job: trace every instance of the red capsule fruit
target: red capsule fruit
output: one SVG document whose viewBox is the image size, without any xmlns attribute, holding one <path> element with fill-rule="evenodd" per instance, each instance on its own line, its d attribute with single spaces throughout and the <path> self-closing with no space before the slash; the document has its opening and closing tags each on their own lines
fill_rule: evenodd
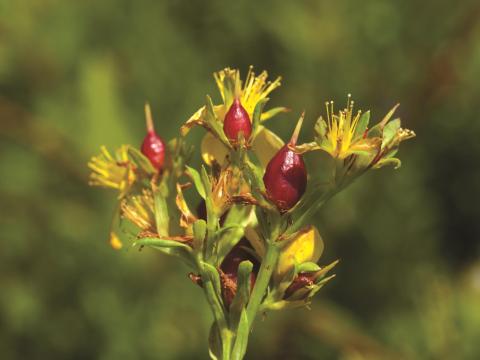
<svg viewBox="0 0 480 360">
<path fill-rule="evenodd" d="M 267 166 L 263 179 L 266 190 L 270 200 L 274 202 L 279 210 L 283 212 L 287 211 L 296 205 L 306 190 L 307 180 L 307 173 L 305 164 L 302 155 L 296 153 L 288 147 L 295 146 L 303 119 L 303 115 L 299 121 L 290 142 L 281 148 L 270 161 Z"/>
<path fill-rule="evenodd" d="M 252 255 L 253 249 L 249 242 L 246 238 L 242 238 L 232 249 L 223 261 L 220 267 L 221 273 L 222 295 L 225 303 L 229 307 L 235 296 L 237 290 L 238 272 L 238 267 L 242 261 L 249 260 L 254 265 L 250 277 L 250 288 L 253 289 L 256 280 L 256 276 L 259 270 L 260 265 L 256 257 Z"/>
<path fill-rule="evenodd" d="M 242 132 L 245 140 L 248 140 L 250 137 L 252 129 L 250 117 L 238 98 L 236 98 L 227 112 L 225 116 L 224 121 L 223 129 L 226 136 L 232 144 L 237 143 L 240 132 Z"/>
<path fill-rule="evenodd" d="M 294 280 L 289 286 L 286 290 L 284 294 L 284 299 L 287 299 L 293 295 L 301 289 L 307 289 L 314 284 L 317 272 L 305 272 L 297 274 Z M 309 293 L 309 291 L 304 294 L 306 298 Z"/>
<path fill-rule="evenodd" d="M 145 137 L 141 146 L 141 151 L 150 161 L 153 167 L 158 171 L 162 169 L 164 162 L 166 149 L 165 144 L 158 134 L 155 131 L 151 114 L 150 108 L 147 103 L 145 107 L 147 130 L 147 134 Z"/>
</svg>

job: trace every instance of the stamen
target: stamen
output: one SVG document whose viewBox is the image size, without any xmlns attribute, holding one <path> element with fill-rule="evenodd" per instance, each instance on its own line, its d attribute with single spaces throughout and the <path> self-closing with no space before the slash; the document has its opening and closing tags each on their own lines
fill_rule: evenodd
<svg viewBox="0 0 480 360">
<path fill-rule="evenodd" d="M 327 121 L 327 125 L 330 126 L 330 122 L 329 111 L 328 102 L 329 101 L 325 102 L 326 113 Z"/>
</svg>

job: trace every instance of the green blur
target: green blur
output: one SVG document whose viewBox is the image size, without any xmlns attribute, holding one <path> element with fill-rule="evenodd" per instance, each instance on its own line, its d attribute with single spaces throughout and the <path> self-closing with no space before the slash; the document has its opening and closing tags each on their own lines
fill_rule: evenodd
<svg viewBox="0 0 480 360">
<path fill-rule="evenodd" d="M 211 316 L 200 289 L 188 280 L 186 266 L 151 250 L 114 252 L 106 242 L 116 194 L 88 186 L 87 160 L 103 145 L 112 148 L 123 143 L 140 144 L 144 131 L 143 104 L 149 100 L 158 130 L 166 140 L 177 135 L 179 125 L 203 104 L 207 93 L 219 99 L 211 73 L 227 66 L 240 68 L 245 75 L 248 65 L 283 77 L 283 86 L 272 94 L 270 106 L 286 105 L 293 110 L 269 122 L 286 139 L 302 110 L 306 110 L 305 128 L 309 130 L 329 99 L 343 105 L 351 92 L 357 108 L 370 109 L 376 122 L 398 101 L 403 125 L 417 132 L 417 138 L 402 144 L 399 155 L 404 165 L 398 170 L 387 168 L 369 173 L 325 206 L 317 217 L 326 248 L 321 264 L 341 259 L 335 270 L 338 276 L 317 295 L 310 311 L 303 309 L 270 314 L 254 328 L 246 359 L 480 359 L 480 349 L 480 123 L 477 106 L 480 99 L 480 7 L 478 1 L 301 1 L 122 1 L 0 0 L 0 357 L 8 359 L 207 359 L 207 337 Z M 187 135 L 197 145 L 203 133 L 200 128 Z M 300 139 L 307 140 L 312 136 L 305 130 Z"/>
</svg>

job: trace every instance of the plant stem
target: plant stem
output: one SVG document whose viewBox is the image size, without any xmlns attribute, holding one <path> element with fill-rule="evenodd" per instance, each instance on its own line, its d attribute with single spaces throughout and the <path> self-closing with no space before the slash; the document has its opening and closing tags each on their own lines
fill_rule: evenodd
<svg viewBox="0 0 480 360">
<path fill-rule="evenodd" d="M 284 234 L 288 235 L 292 234 L 297 231 L 308 222 L 310 218 L 316 214 L 317 212 L 323 205 L 326 202 L 339 191 L 330 191 L 323 194 L 316 202 L 311 205 L 293 222 L 291 226 L 290 225 Z"/>
<path fill-rule="evenodd" d="M 260 305 L 263 298 L 267 289 L 269 283 L 275 266 L 279 256 L 279 249 L 276 244 L 272 242 L 268 242 L 265 256 L 263 259 L 247 308 L 247 316 L 249 324 L 250 329 L 251 329 Z"/>
<path fill-rule="evenodd" d="M 229 360 L 231 356 L 232 343 L 233 337 L 233 333 L 226 327 L 222 329 L 221 328 L 220 332 L 222 343 L 222 360 Z"/>
<path fill-rule="evenodd" d="M 212 312 L 214 316 L 214 320 L 217 325 L 219 333 L 221 338 L 222 346 L 222 360 L 229 360 L 232 344 L 233 335 L 228 326 L 225 313 L 223 307 L 220 302 L 214 288 L 213 283 L 209 280 L 205 280 L 203 286 L 205 295 L 211 308 Z M 207 279 L 207 277 L 202 276 L 202 279 Z"/>
</svg>

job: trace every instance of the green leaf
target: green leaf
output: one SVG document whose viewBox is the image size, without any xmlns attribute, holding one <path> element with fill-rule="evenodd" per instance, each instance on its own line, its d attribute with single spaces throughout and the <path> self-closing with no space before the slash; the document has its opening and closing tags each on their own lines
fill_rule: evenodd
<svg viewBox="0 0 480 360">
<path fill-rule="evenodd" d="M 272 310 L 294 309 L 304 307 L 308 304 L 303 300 L 298 300 L 292 301 L 283 300 L 272 303 L 268 304 L 267 308 L 265 309 Z"/>
<path fill-rule="evenodd" d="M 143 155 L 140 151 L 135 148 L 131 146 L 128 146 L 128 155 L 129 157 L 138 167 L 140 169 L 144 172 L 149 175 L 152 175 L 156 173 L 155 169 L 152 165 L 149 159 Z"/>
<path fill-rule="evenodd" d="M 193 246 L 196 251 L 200 251 L 203 247 L 203 242 L 204 242 L 207 230 L 207 226 L 205 221 L 203 219 L 199 219 L 193 223 L 193 231 L 194 239 Z"/>
<path fill-rule="evenodd" d="M 183 248 L 187 250 L 187 251 L 191 251 L 191 248 L 187 245 L 181 242 L 173 240 L 157 238 L 142 238 L 140 239 L 139 239 L 134 242 L 134 246 L 136 246 L 140 245 L 153 247 L 160 248 Z"/>
<path fill-rule="evenodd" d="M 376 125 L 369 129 L 367 133 L 367 138 L 371 138 L 380 137 L 381 139 L 383 130 L 380 124 L 376 124 Z"/>
<path fill-rule="evenodd" d="M 235 205 L 230 208 L 224 224 L 222 228 L 216 233 L 217 237 L 217 251 L 216 262 L 219 266 L 225 257 L 244 235 L 244 229 L 250 221 L 250 214 L 252 210 L 252 206 Z"/>
<path fill-rule="evenodd" d="M 308 272 L 313 272 L 318 271 L 321 269 L 319 265 L 315 263 L 311 262 L 306 262 L 299 265 L 298 266 L 298 271 L 299 273 Z"/>
<path fill-rule="evenodd" d="M 223 93 L 225 97 L 224 102 L 228 108 L 231 104 L 232 104 L 235 97 L 236 92 L 236 88 L 239 84 L 237 85 L 240 81 L 237 75 L 235 72 L 235 76 L 231 76 L 231 74 L 229 74 L 223 78 L 223 86 L 224 90 Z"/>
<path fill-rule="evenodd" d="M 222 357 L 222 343 L 221 339 L 220 332 L 216 323 L 217 322 L 213 322 L 210 329 L 208 341 L 209 343 L 209 354 L 212 360 L 220 360 Z"/>
<path fill-rule="evenodd" d="M 221 299 L 221 286 L 220 277 L 217 269 L 211 265 L 205 262 L 202 262 L 203 268 L 204 268 L 204 272 L 208 279 L 208 280 L 212 282 L 214 289 L 215 293 L 216 293 L 218 298 Z M 219 302 L 222 303 L 222 301 Z"/>
<path fill-rule="evenodd" d="M 378 169 L 384 166 L 390 165 L 394 166 L 394 169 L 397 169 L 401 167 L 401 160 L 397 158 L 391 157 L 393 158 L 385 158 L 381 159 L 375 164 L 373 168 L 376 169 Z"/>
<path fill-rule="evenodd" d="M 386 124 L 386 125 L 383 130 L 383 136 L 381 148 L 383 149 L 386 146 L 391 142 L 397 133 L 400 128 L 401 124 L 399 118 L 397 118 Z"/>
<path fill-rule="evenodd" d="M 260 193 L 265 191 L 265 186 L 263 180 L 263 171 L 261 167 L 256 165 L 252 161 L 247 160 L 246 165 L 244 169 L 245 173 L 249 181 L 252 186 L 252 193 L 257 199 L 261 199 L 262 197 Z"/>
<path fill-rule="evenodd" d="M 248 302 L 250 295 L 250 280 L 253 267 L 252 261 L 245 260 L 240 263 L 238 268 L 237 275 L 237 291 L 233 300 L 230 306 L 230 326 L 234 329 L 240 321 L 241 314 L 245 307 Z"/>
<path fill-rule="evenodd" d="M 315 124 L 314 129 L 315 135 L 315 139 L 318 143 L 319 141 L 321 142 L 326 135 L 328 127 L 326 122 L 325 121 L 321 116 L 320 118 L 318 118 L 316 123 Z"/>
<path fill-rule="evenodd" d="M 211 227 L 213 218 L 215 214 L 213 206 L 212 196 L 211 198 L 212 185 L 208 174 L 206 169 L 202 164 L 201 174 L 201 178 L 205 192 L 205 201 L 207 213 L 207 223 L 209 228 Z"/>
<path fill-rule="evenodd" d="M 247 225 L 250 221 L 249 217 L 252 211 L 252 206 L 238 205 L 238 204 L 232 206 L 228 212 L 223 227 L 234 226 L 238 226 L 243 227 Z"/>
<path fill-rule="evenodd" d="M 225 235 L 225 233 L 227 233 L 233 230 L 242 230 L 242 234 L 243 232 L 243 226 L 239 224 L 230 224 L 225 226 L 224 226 L 217 231 L 217 235 Z"/>
<path fill-rule="evenodd" d="M 391 158 L 395 156 L 397 154 L 398 150 L 398 146 L 397 146 L 395 147 L 394 147 L 383 156 L 383 158 Z"/>
<path fill-rule="evenodd" d="M 254 111 L 252 117 L 252 133 L 255 136 L 259 127 L 261 119 L 261 115 L 264 107 L 266 103 L 269 99 L 268 98 L 264 98 L 257 103 L 254 109 Z"/>
<path fill-rule="evenodd" d="M 396 104 L 385 116 L 379 123 L 374 126 L 368 131 L 367 136 L 368 138 L 377 137 L 382 137 L 383 132 L 384 128 L 389 120 L 393 115 L 396 109 L 398 108 L 399 104 Z"/>
<path fill-rule="evenodd" d="M 207 101 L 206 105 L 206 109 L 205 120 L 207 124 L 217 138 L 223 142 L 228 148 L 231 148 L 231 144 L 224 133 L 223 129 L 223 125 L 217 118 L 215 113 L 213 104 L 211 99 L 208 95 L 205 101 Z"/>
<path fill-rule="evenodd" d="M 324 267 L 319 270 L 316 275 L 316 283 L 318 284 L 330 270 L 336 266 L 339 262 L 339 260 L 336 260 Z"/>
<path fill-rule="evenodd" d="M 249 332 L 249 324 L 247 314 L 244 308 L 241 314 L 239 323 L 236 334 L 235 342 L 233 347 L 232 356 L 232 360 L 242 360 L 244 357 L 247 349 Z"/>
<path fill-rule="evenodd" d="M 190 267 L 196 271 L 197 271 L 197 267 L 195 263 L 194 259 L 192 255 L 192 250 L 189 246 L 178 241 L 165 239 L 153 238 L 143 238 L 134 242 L 133 246 L 147 246 L 153 248 L 162 252 L 168 255 L 175 256 L 179 258 L 183 261 Z"/>
<path fill-rule="evenodd" d="M 161 183 L 159 187 L 154 191 L 154 197 L 155 219 L 156 223 L 157 231 L 160 236 L 168 236 L 169 232 L 169 216 L 167 200 L 168 189 L 166 188 L 166 184 Z"/>
<path fill-rule="evenodd" d="M 263 122 L 275 116 L 280 113 L 288 112 L 290 111 L 288 108 L 284 107 L 276 107 L 262 113 L 260 118 L 261 122 Z"/>
<path fill-rule="evenodd" d="M 363 137 L 363 135 L 368 126 L 370 119 L 370 111 L 367 111 L 362 114 L 361 115 L 356 127 L 355 132 L 353 138 L 354 141 Z"/>
<path fill-rule="evenodd" d="M 197 191 L 202 198 L 205 199 L 206 197 L 205 189 L 201 176 L 197 170 L 191 167 L 187 166 L 186 166 L 188 173 L 192 180 Z"/>
<path fill-rule="evenodd" d="M 336 275 L 335 274 L 328 277 L 324 278 L 320 281 L 311 287 L 311 289 L 308 298 L 311 299 L 327 282 L 333 279 Z"/>
<path fill-rule="evenodd" d="M 217 240 L 217 247 L 216 262 L 219 266 L 230 251 L 239 241 L 243 237 L 244 233 L 244 227 L 232 227 L 227 231 L 222 230 L 216 233 L 218 234 Z"/>
<path fill-rule="evenodd" d="M 202 164 L 201 174 L 201 178 L 205 192 L 206 201 L 211 195 L 211 187 L 212 187 L 210 179 L 206 169 Z"/>
<path fill-rule="evenodd" d="M 401 104 L 397 103 L 385 116 L 380 122 L 379 124 L 383 130 L 383 128 L 384 128 L 390 119 L 393 115 L 396 110 L 399 106 Z"/>
</svg>

